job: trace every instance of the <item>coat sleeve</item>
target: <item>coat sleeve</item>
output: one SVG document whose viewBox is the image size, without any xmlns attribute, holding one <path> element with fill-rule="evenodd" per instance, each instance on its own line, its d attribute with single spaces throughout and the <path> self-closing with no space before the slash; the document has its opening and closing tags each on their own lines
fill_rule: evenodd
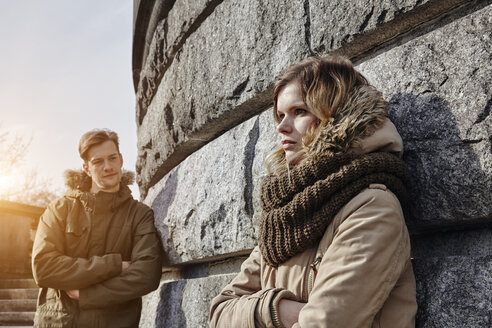
<svg viewBox="0 0 492 328">
<path fill-rule="evenodd" d="M 140 221 L 134 233 L 134 237 L 131 258 L 131 265 L 119 275 L 108 279 L 100 283 L 95 284 L 86 288 L 80 289 L 79 294 L 79 305 L 81 309 L 101 308 L 125 302 L 142 296 L 154 290 L 158 287 L 162 271 L 162 247 L 154 226 L 153 212 L 149 209 Z"/>
<path fill-rule="evenodd" d="M 410 242 L 399 201 L 391 192 L 376 188 L 367 189 L 351 201 L 352 205 L 344 208 L 348 213 L 341 213 L 346 218 L 340 225 L 331 244 L 323 256 L 309 300 L 299 314 L 299 321 L 293 327 L 311 327 L 315 326 L 338 327 L 369 327 L 402 273 L 410 256 Z"/>
<path fill-rule="evenodd" d="M 33 275 L 36 282 L 40 287 L 46 287 L 63 290 L 80 289 L 105 280 L 121 273 L 121 267 L 122 259 L 120 254 L 107 254 L 103 256 L 93 256 L 89 258 L 83 258 L 67 256 L 64 251 L 65 231 L 62 217 L 66 218 L 68 211 L 68 207 L 66 203 L 59 201 L 50 205 L 43 214 L 40 219 L 33 246 L 32 257 L 32 263 Z"/>
<path fill-rule="evenodd" d="M 261 267 L 260 263 L 261 255 L 257 246 L 252 252 L 248 259 L 242 264 L 241 271 L 212 301 L 209 319 L 210 327 L 241 327 L 245 328 L 264 327 L 273 327 L 271 311 L 272 306 L 275 299 L 288 298 L 294 298 L 293 294 L 286 290 L 278 288 L 261 289 Z"/>
</svg>

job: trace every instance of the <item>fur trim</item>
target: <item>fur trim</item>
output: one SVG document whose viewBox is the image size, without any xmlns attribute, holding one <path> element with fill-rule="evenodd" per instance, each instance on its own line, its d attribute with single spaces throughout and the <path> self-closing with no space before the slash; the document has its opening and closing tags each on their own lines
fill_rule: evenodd
<svg viewBox="0 0 492 328">
<path fill-rule="evenodd" d="M 322 127 L 312 142 L 305 148 L 306 160 L 311 159 L 316 159 L 323 155 L 347 152 L 354 145 L 364 138 L 369 136 L 382 126 L 386 118 L 387 112 L 387 103 L 383 98 L 381 93 L 374 86 L 362 86 L 355 89 L 341 107 L 337 109 L 333 117 Z"/>
<path fill-rule="evenodd" d="M 66 170 L 64 174 L 65 180 L 65 184 L 69 189 L 89 190 L 92 182 L 91 178 L 82 170 Z M 135 176 L 134 172 L 123 170 L 122 172 L 121 185 L 129 185 L 133 184 L 135 180 Z"/>
</svg>

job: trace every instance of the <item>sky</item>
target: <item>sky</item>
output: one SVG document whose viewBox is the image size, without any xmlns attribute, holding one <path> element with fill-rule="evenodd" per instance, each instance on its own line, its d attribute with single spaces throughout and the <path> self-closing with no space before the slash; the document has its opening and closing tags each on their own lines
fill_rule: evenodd
<svg viewBox="0 0 492 328">
<path fill-rule="evenodd" d="M 124 159 L 124 168 L 134 171 L 137 151 L 135 112 L 135 94 L 133 89 L 131 60 L 132 40 L 133 0 L 86 0 L 82 1 L 68 0 L 0 0 L 0 38 L 1 42 L 0 65 L 0 127 L 5 131 L 32 138 L 25 164 L 37 170 L 39 176 L 50 180 L 56 188 L 64 189 L 63 172 L 67 169 L 81 168 L 82 162 L 77 151 L 79 138 L 85 132 L 94 128 L 110 128 L 120 135 L 120 149 Z M 135 184 L 131 188 L 135 198 L 139 198 L 138 189 Z"/>
</svg>

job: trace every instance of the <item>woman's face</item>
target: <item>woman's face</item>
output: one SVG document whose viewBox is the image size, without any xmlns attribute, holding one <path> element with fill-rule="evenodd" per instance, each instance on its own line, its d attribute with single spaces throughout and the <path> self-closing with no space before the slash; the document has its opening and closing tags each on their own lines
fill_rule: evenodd
<svg viewBox="0 0 492 328">
<path fill-rule="evenodd" d="M 292 81 L 282 88 L 277 97 L 277 112 L 278 116 L 281 120 L 277 128 L 282 137 L 282 146 L 285 152 L 287 162 L 290 164 L 296 164 L 302 157 L 302 139 L 309 128 L 319 120 L 315 115 L 308 111 L 305 103 L 304 103 L 298 81 Z"/>
</svg>

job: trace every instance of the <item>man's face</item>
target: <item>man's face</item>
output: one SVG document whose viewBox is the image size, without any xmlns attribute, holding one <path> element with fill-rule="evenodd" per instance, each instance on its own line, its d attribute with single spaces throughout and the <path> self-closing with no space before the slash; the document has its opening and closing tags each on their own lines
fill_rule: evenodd
<svg viewBox="0 0 492 328">
<path fill-rule="evenodd" d="M 92 179 L 92 183 L 91 192 L 96 193 L 101 190 L 107 192 L 115 192 L 119 190 L 122 171 L 123 160 L 121 155 L 118 151 L 114 142 L 109 140 L 97 145 L 93 146 L 89 149 L 87 154 L 88 156 L 87 161 L 83 165 L 84 170 Z"/>
</svg>

